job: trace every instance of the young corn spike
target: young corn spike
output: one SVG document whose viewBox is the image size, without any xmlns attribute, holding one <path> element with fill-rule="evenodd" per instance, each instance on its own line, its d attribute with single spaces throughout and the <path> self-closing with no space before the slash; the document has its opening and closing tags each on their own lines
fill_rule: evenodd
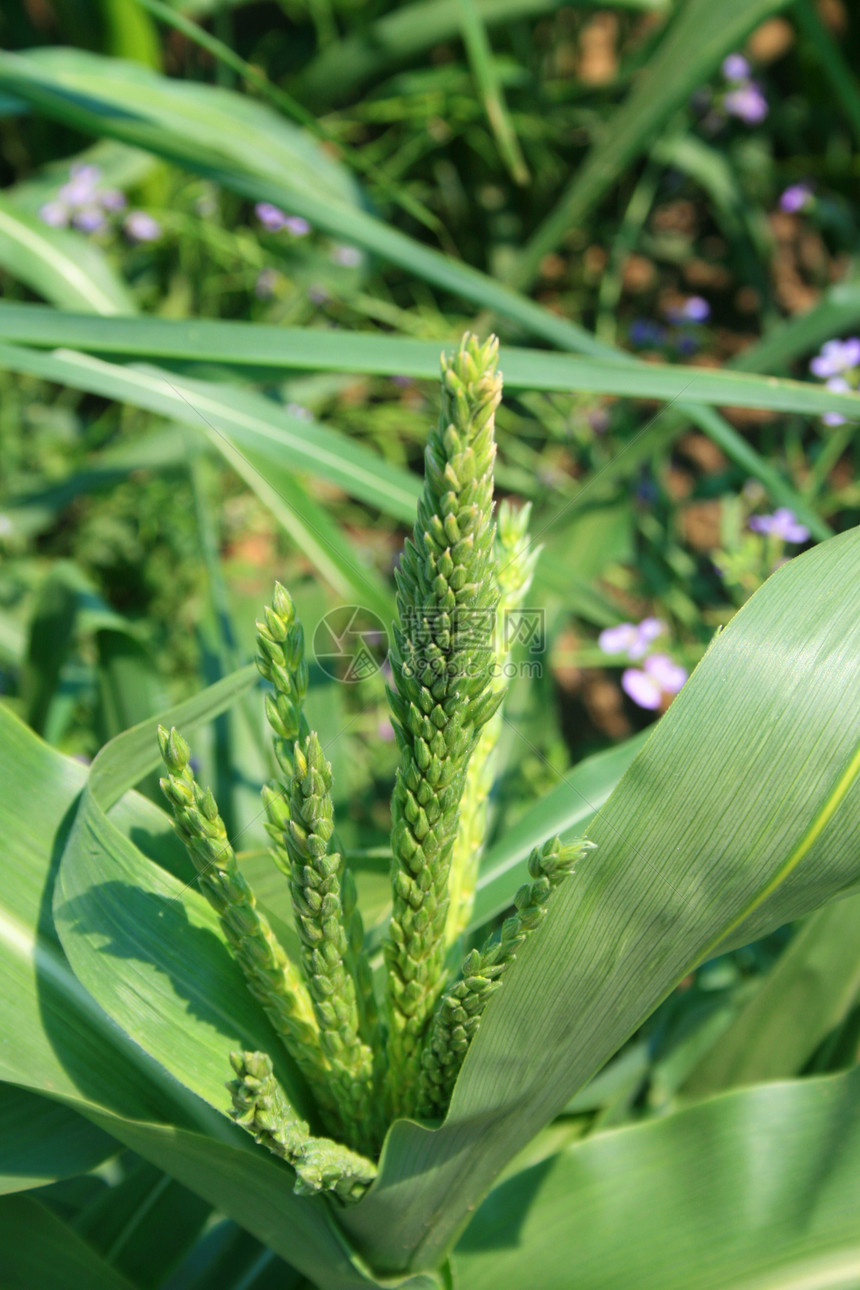
<svg viewBox="0 0 860 1290">
<path fill-rule="evenodd" d="M 398 624 L 391 656 L 394 687 L 389 697 L 401 756 L 392 799 L 393 911 L 387 943 L 388 1105 L 391 1114 L 408 1114 L 414 1107 L 423 1040 L 435 1005 L 443 987 L 449 872 L 466 769 L 482 726 L 491 718 L 503 695 L 492 690 L 492 651 L 488 647 L 498 597 L 493 570 L 493 509 L 494 415 L 501 397 L 501 378 L 497 373 L 498 343 L 494 337 L 482 345 L 472 336 L 465 336 L 454 356 L 442 362 L 442 410 L 427 446 L 425 480 L 412 540 L 407 540 L 397 577 Z"/>
<path fill-rule="evenodd" d="M 294 772 L 293 747 L 297 739 L 305 740 L 310 732 L 303 708 L 308 682 L 308 669 L 304 654 L 303 631 L 290 596 L 282 584 L 275 582 L 272 607 L 265 607 L 263 620 L 257 622 L 257 666 L 261 673 L 275 687 L 275 696 L 266 698 L 267 717 L 273 732 L 276 756 L 283 773 L 283 779 L 262 788 L 262 799 L 266 816 L 265 827 L 271 841 L 270 854 L 277 867 L 290 878 L 290 859 L 285 837 L 289 824 L 290 781 Z M 347 935 L 346 965 L 357 982 L 362 1037 L 371 1044 L 377 1035 L 378 1019 L 369 965 L 362 951 L 364 930 L 352 876 L 347 869 L 342 874 L 342 897 Z"/>
<path fill-rule="evenodd" d="M 383 1130 L 378 1117 L 379 1099 L 375 1093 L 373 1049 L 362 1039 L 362 1019 L 359 1004 L 360 987 L 349 971 L 349 959 L 364 961 L 360 943 L 350 945 L 350 922 L 354 913 L 354 894 L 349 887 L 351 910 L 345 909 L 343 895 L 344 862 L 338 851 L 328 849 L 333 831 L 332 776 L 315 731 L 295 743 L 289 806 L 289 821 L 284 837 L 290 863 L 292 900 L 296 923 L 302 942 L 302 959 L 319 1028 L 320 1041 L 331 1068 L 330 1084 L 342 1113 L 346 1139 L 351 1146 L 378 1147 Z"/>
<path fill-rule="evenodd" d="M 482 729 L 468 767 L 460 810 L 460 824 L 452 852 L 446 941 L 449 946 L 455 944 L 467 927 L 473 909 L 478 872 L 487 824 L 489 796 L 493 784 L 497 746 L 504 721 L 500 708 Z M 521 606 L 530 586 L 541 547 L 532 548 L 527 534 L 531 508 L 528 504 L 517 511 L 506 500 L 499 505 L 495 546 L 496 576 L 500 595 L 496 617 L 492 690 L 505 695 L 510 680 L 504 673 L 511 649 L 510 630 L 512 616 Z"/>
<path fill-rule="evenodd" d="M 328 1063 L 320 1048 L 319 1029 L 308 990 L 257 906 L 254 894 L 240 871 L 211 791 L 200 789 L 191 770 L 189 745 L 175 729 L 158 728 L 159 745 L 168 773 L 159 783 L 173 809 L 176 831 L 186 847 L 198 874 L 200 890 L 218 915 L 223 932 L 245 976 L 249 991 L 262 1005 L 279 1036 L 315 1094 L 327 1124 L 338 1125 L 335 1100 L 328 1093 Z"/>
<path fill-rule="evenodd" d="M 271 1061 L 267 1054 L 256 1052 L 232 1052 L 229 1059 L 237 1077 L 227 1085 L 232 1097 L 231 1117 L 261 1144 L 293 1166 L 297 1174 L 294 1190 L 298 1195 L 310 1195 L 330 1190 L 346 1203 L 358 1201 L 376 1176 L 376 1167 L 371 1161 L 330 1139 L 310 1136 L 308 1124 L 297 1118 L 275 1080 Z"/>
<path fill-rule="evenodd" d="M 282 779 L 263 787 L 262 798 L 266 819 L 266 829 L 271 841 L 270 854 L 276 866 L 289 877 L 289 859 L 283 838 L 288 819 L 287 799 L 293 770 L 292 751 L 296 739 L 307 737 L 310 730 L 302 708 L 308 685 L 308 669 L 304 654 L 303 630 L 289 593 L 276 581 L 271 606 L 265 606 L 262 620 L 257 621 L 257 646 L 256 661 L 259 672 L 274 686 L 274 695 L 267 694 L 265 702 L 266 716 L 273 734 L 274 751 L 282 773 Z"/>
<path fill-rule="evenodd" d="M 594 844 L 582 838 L 565 845 L 557 837 L 531 852 L 528 865 L 532 883 L 522 886 L 514 899 L 516 913 L 504 922 L 499 941 L 488 941 L 480 951 L 474 949 L 464 960 L 460 979 L 444 994 L 437 1007 L 423 1056 L 418 1101 L 418 1114 L 427 1118 L 442 1117 L 447 1110 L 456 1079 L 490 998 L 501 986 L 504 973 L 513 961 L 526 938 L 539 926 L 546 914 L 549 900 L 553 892 L 571 873 L 576 862 L 593 849 Z"/>
</svg>

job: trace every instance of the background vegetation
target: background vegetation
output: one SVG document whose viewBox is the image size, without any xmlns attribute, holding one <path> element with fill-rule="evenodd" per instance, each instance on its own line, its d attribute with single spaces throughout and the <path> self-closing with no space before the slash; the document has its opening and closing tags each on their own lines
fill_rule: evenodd
<svg viewBox="0 0 860 1290">
<path fill-rule="evenodd" d="M 393 566 L 414 513 L 428 425 L 435 416 L 438 354 L 467 328 L 500 334 L 506 397 L 499 418 L 498 494 L 534 504 L 532 531 L 543 548 L 530 598 L 547 625 L 539 679 L 513 684 L 478 912 L 484 923 L 504 912 L 536 813 L 581 826 L 602 802 L 715 634 L 785 558 L 860 522 L 854 394 L 860 375 L 857 185 L 860 91 L 849 51 L 860 47 L 860 13 L 840 0 L 629 0 L 561 5 L 550 0 L 254 0 L 26 0 L 0 15 L 0 695 L 52 747 L 88 763 L 111 737 L 229 675 L 252 656 L 254 623 L 276 577 L 290 588 L 309 633 L 331 607 L 358 603 L 391 622 Z M 597 1128 L 663 1115 L 686 1097 L 757 1079 L 843 1070 L 857 1061 L 860 967 L 854 924 L 830 910 L 714 959 L 684 979 L 599 1078 L 573 1100 L 534 1159 Z M 290 1271 L 234 1222 L 130 1152 L 79 1178 L 41 1188 L 39 1202 L 138 1286 L 286 1286 Z M 382 917 L 387 888 L 388 808 L 396 756 L 380 673 L 356 687 L 339 684 L 315 667 L 309 703 L 315 723 L 339 734 L 331 749 L 341 833 L 358 870 L 364 909 Z M 202 738 L 201 769 L 248 864 L 264 873 L 257 787 L 265 776 L 259 707 L 245 698 Z M 171 1242 L 146 1242 L 137 1214 L 170 1213 Z M 798 1019 L 805 938 L 811 938 L 815 987 Z"/>
</svg>

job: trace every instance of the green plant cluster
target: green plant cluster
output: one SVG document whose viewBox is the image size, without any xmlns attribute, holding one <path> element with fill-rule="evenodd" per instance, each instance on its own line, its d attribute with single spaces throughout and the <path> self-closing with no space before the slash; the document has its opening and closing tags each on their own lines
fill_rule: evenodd
<svg viewBox="0 0 860 1290">
<path fill-rule="evenodd" d="M 258 627 L 258 669 L 272 687 L 265 704 L 280 775 L 262 791 L 273 862 L 288 879 L 301 959 L 293 965 L 260 910 L 241 872 L 211 792 L 200 788 L 190 768 L 188 746 L 176 730 L 159 729 L 167 776 L 161 783 L 199 878 L 251 990 L 310 1085 L 327 1138 L 313 1137 L 278 1090 L 269 1054 L 234 1054 L 233 1117 L 257 1139 L 296 1168 L 298 1191 L 331 1190 L 343 1201 L 356 1201 L 376 1174 L 373 1162 L 390 1121 L 399 1116 L 444 1117 L 462 1064 L 489 1001 L 527 936 L 540 925 L 553 891 L 592 844 L 562 844 L 557 837 L 531 853 L 531 882 L 522 888 L 499 938 L 468 954 L 453 979 L 448 966 L 472 907 L 505 684 L 499 662 L 508 656 L 503 613 L 521 603 L 535 562 L 527 537 L 528 511 L 501 510 L 498 525 L 493 518 L 494 415 L 501 398 L 497 340 L 482 343 L 467 333 L 452 358 L 442 360 L 442 410 L 426 449 L 426 477 L 414 531 L 399 568 L 390 701 L 400 753 L 392 806 L 392 912 L 384 952 L 384 1008 L 378 1005 L 352 876 L 336 843 L 331 766 L 302 709 L 309 679 L 302 632 L 289 594 L 279 583 Z"/>
</svg>

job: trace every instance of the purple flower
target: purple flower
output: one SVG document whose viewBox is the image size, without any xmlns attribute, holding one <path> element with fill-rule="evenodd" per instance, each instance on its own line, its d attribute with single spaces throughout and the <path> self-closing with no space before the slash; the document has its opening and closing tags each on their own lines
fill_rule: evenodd
<svg viewBox="0 0 860 1290">
<path fill-rule="evenodd" d="M 722 64 L 722 72 L 727 81 L 744 81 L 750 76 L 751 70 L 750 64 L 744 56 L 738 53 L 732 53 L 725 58 Z"/>
<path fill-rule="evenodd" d="M 810 532 L 808 528 L 799 522 L 793 512 L 789 508 L 781 507 L 771 514 L 759 516 L 752 516 L 749 521 L 749 526 L 751 530 L 760 534 L 779 537 L 784 541 L 797 544 L 806 542 L 809 538 Z"/>
<path fill-rule="evenodd" d="M 267 232 L 278 232 L 285 230 L 297 237 L 306 236 L 311 230 L 311 225 L 302 216 L 288 215 L 282 210 L 270 202 L 260 202 L 255 205 L 255 214 Z"/>
<path fill-rule="evenodd" d="M 126 195 L 117 189 L 108 189 L 96 195 L 98 201 L 104 210 L 110 212 L 117 212 L 125 209 L 127 202 Z"/>
<path fill-rule="evenodd" d="M 682 317 L 687 321 L 700 322 L 705 322 L 710 316 L 711 311 L 710 306 L 706 300 L 699 296 L 692 296 L 686 301 L 681 310 Z"/>
<path fill-rule="evenodd" d="M 93 164 L 76 164 L 71 167 L 69 180 L 58 190 L 56 199 L 45 204 L 40 210 L 39 215 L 44 222 L 55 227 L 64 227 L 70 224 L 81 231 L 88 233 L 99 232 L 107 226 L 106 214 L 115 213 L 125 208 L 127 198 L 119 189 L 111 188 L 99 191 L 97 186 L 101 179 L 101 170 Z"/>
<path fill-rule="evenodd" d="M 286 227 L 288 218 L 282 210 L 271 203 L 265 202 L 255 204 L 255 214 L 266 230 L 270 232 L 277 232 Z"/>
<path fill-rule="evenodd" d="M 629 653 L 631 646 L 635 647 L 638 640 L 637 627 L 632 623 L 626 622 L 603 630 L 598 637 L 598 646 L 602 652 L 608 654 Z"/>
<path fill-rule="evenodd" d="M 666 309 L 667 318 L 673 323 L 693 322 L 700 323 L 707 321 L 711 312 L 710 306 L 704 298 L 699 296 L 691 296 L 679 306 L 671 306 Z"/>
<path fill-rule="evenodd" d="M 649 617 L 636 624 L 627 622 L 603 630 L 598 637 L 598 646 L 603 653 L 610 654 L 626 653 L 629 658 L 638 659 L 644 655 L 652 642 L 665 631 L 665 624 L 657 618 Z"/>
<path fill-rule="evenodd" d="M 814 202 L 814 195 L 810 185 L 803 183 L 797 183 L 786 188 L 779 198 L 779 206 L 784 212 L 795 213 L 807 208 Z"/>
<path fill-rule="evenodd" d="M 75 163 L 70 170 L 70 178 L 58 191 L 59 200 L 71 206 L 90 204 L 95 198 L 97 185 L 101 178 L 101 171 L 96 165 Z"/>
<path fill-rule="evenodd" d="M 840 375 L 860 365 L 860 337 L 851 337 L 844 341 L 838 339 L 830 340 L 823 345 L 820 352 L 810 363 L 810 370 L 816 376 L 823 379 Z"/>
<path fill-rule="evenodd" d="M 157 240 L 162 234 L 161 225 L 148 212 L 138 211 L 132 211 L 126 217 L 123 223 L 124 230 L 128 238 L 134 242 L 151 242 Z"/>
<path fill-rule="evenodd" d="M 360 250 L 354 246 L 344 245 L 340 245 L 333 248 L 331 254 L 331 258 L 334 263 L 344 267 L 356 267 L 360 265 L 362 261 L 362 254 Z"/>
<path fill-rule="evenodd" d="M 331 299 L 330 293 L 325 286 L 318 284 L 312 284 L 307 291 L 308 299 L 314 304 L 319 306 L 328 303 Z"/>
<path fill-rule="evenodd" d="M 666 694 L 675 694 L 679 692 L 688 678 L 687 669 L 674 662 L 667 654 L 657 653 L 644 660 L 643 667 L 647 674 L 652 677 Z"/>
<path fill-rule="evenodd" d="M 647 617 L 640 622 L 637 631 L 639 645 L 646 647 L 666 631 L 666 626 L 663 621 L 655 617 Z"/>
<path fill-rule="evenodd" d="M 288 232 L 297 237 L 305 236 L 311 232 L 311 226 L 307 220 L 299 216 L 288 216 L 285 221 L 284 226 Z"/>
<path fill-rule="evenodd" d="M 768 105 L 760 86 L 754 81 L 739 84 L 724 95 L 723 104 L 729 114 L 737 117 L 749 125 L 755 125 L 761 123 L 768 114 Z"/>
<path fill-rule="evenodd" d="M 89 205 L 81 207 L 74 211 L 71 221 L 74 227 L 85 233 L 95 233 L 105 228 L 107 222 L 104 213 L 98 205 Z"/>
<path fill-rule="evenodd" d="M 67 227 L 69 222 L 70 214 L 69 208 L 63 203 L 58 200 L 46 202 L 39 210 L 39 218 L 48 225 L 54 227 Z"/>
<path fill-rule="evenodd" d="M 678 693 L 688 678 L 688 671 L 664 654 L 655 654 L 644 660 L 642 669 L 627 668 L 623 673 L 621 683 L 626 694 L 639 706 L 649 710 L 658 710 L 665 697 Z"/>
<path fill-rule="evenodd" d="M 847 393 L 852 392 L 852 388 L 843 376 L 835 376 L 828 379 L 825 384 L 827 389 L 837 393 Z M 822 419 L 825 424 L 829 426 L 837 426 L 845 424 L 847 419 L 839 413 L 833 412 L 829 412 L 822 415 Z"/>
</svg>

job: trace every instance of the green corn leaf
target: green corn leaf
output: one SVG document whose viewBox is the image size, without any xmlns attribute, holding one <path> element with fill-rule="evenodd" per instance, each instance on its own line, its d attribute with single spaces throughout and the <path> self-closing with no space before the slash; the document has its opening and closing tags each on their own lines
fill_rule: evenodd
<svg viewBox="0 0 860 1290">
<path fill-rule="evenodd" d="M 245 1136 L 188 1092 L 107 1016 L 73 974 L 51 926 L 50 909 L 55 870 L 86 775 L 84 766 L 53 751 L 0 705 L 0 794 L 4 823 L 4 886 L 0 909 L 0 968 L 5 988 L 0 994 L 0 1033 L 11 1039 L 0 1047 L 0 1079 L 62 1102 L 205 1198 L 314 1280 L 335 1290 L 358 1290 L 374 1281 L 357 1267 L 317 1201 L 294 1198 L 291 1172 L 245 1142 Z M 152 818 L 153 804 L 145 802 L 146 816 L 118 801 L 130 784 L 154 768 L 154 723 L 121 736 L 123 757 L 95 767 L 97 791 L 112 796 L 111 824 L 139 837 L 141 823 Z M 207 720 L 252 682 L 251 668 L 194 700 L 184 715 L 190 729 L 194 714 Z M 193 1021 L 186 1013 L 177 1032 L 177 1043 Z M 430 1290 L 433 1281 L 422 1281 L 409 1290 Z"/>
<path fill-rule="evenodd" d="M 119 1143 L 70 1108 L 12 1084 L 2 1083 L 0 1087 L 0 1194 L 29 1190 L 60 1179 L 87 1172 L 116 1152 Z"/>
<path fill-rule="evenodd" d="M 16 1040 L 0 1047 L 0 1079 L 68 1101 L 101 1104 L 123 1114 L 148 1119 L 175 1117 L 177 1123 L 200 1124 L 196 1100 L 183 1098 L 180 1091 L 136 1046 L 116 1029 L 73 975 L 63 955 L 50 918 L 50 902 L 58 854 L 68 833 L 69 819 L 87 774 L 81 764 L 55 754 L 4 708 L 0 706 L 0 776 L 4 824 L 4 891 L 0 911 L 0 963 L 6 988 L 0 995 L 0 1031 Z M 87 1054 L 100 1053 L 99 1062 L 88 1065 Z"/>
<path fill-rule="evenodd" d="M 115 628 L 104 628 L 96 632 L 95 640 L 98 653 L 98 708 L 97 719 L 100 735 L 105 742 L 117 734 L 167 706 L 168 700 L 165 686 L 151 652 L 130 630 L 121 631 Z"/>
<path fill-rule="evenodd" d="M 211 1212 L 211 1205 L 146 1161 L 125 1159 L 122 1178 L 85 1206 L 74 1218 L 75 1231 L 112 1264 L 115 1269 L 132 1279 L 138 1290 L 156 1290 L 165 1280 L 177 1262 L 196 1241 Z"/>
<path fill-rule="evenodd" d="M 34 1198 L 20 1196 L 0 1198 L 0 1242 L 3 1248 L 3 1290 L 32 1290 L 36 1286 L 50 1286 L 55 1290 L 135 1290 L 133 1283 L 116 1270 L 70 1227 Z"/>
<path fill-rule="evenodd" d="M 510 1178 L 488 1196 L 462 1240 L 453 1259 L 459 1284 L 477 1290 L 534 1284 L 545 1290 L 615 1290 L 625 1286 L 645 1290 L 852 1290 L 860 1277 L 860 1242 L 856 1219 L 860 1196 L 860 1073 L 856 1070 L 841 1076 L 774 1084 L 727 1095 L 646 1124 L 602 1133 Z"/>
<path fill-rule="evenodd" d="M 714 1047 L 696 1066 L 683 1084 L 683 1096 L 699 1098 L 736 1086 L 798 1074 L 828 1033 L 843 1021 L 860 996 L 860 939 L 857 934 L 860 917 L 860 896 L 854 896 L 812 913 L 746 1004 L 719 1037 Z"/>
<path fill-rule="evenodd" d="M 378 1181 L 364 1202 L 344 1220 L 359 1240 L 368 1229 L 384 1233 L 383 1256 L 390 1266 L 433 1266 L 499 1171 L 605 1062 L 689 971 L 718 948 L 739 945 L 838 897 L 860 882 L 856 837 L 860 821 L 860 690 L 857 661 L 860 647 L 855 591 L 860 571 L 860 530 L 855 529 L 788 563 L 750 600 L 716 641 L 588 830 L 598 847 L 557 896 L 540 933 L 526 944 L 487 1014 L 464 1064 L 444 1128 L 430 1135 L 400 1123 L 390 1133 Z M 423 1172 L 422 1201 L 406 1214 L 396 1199 L 404 1169 Z"/>
</svg>

